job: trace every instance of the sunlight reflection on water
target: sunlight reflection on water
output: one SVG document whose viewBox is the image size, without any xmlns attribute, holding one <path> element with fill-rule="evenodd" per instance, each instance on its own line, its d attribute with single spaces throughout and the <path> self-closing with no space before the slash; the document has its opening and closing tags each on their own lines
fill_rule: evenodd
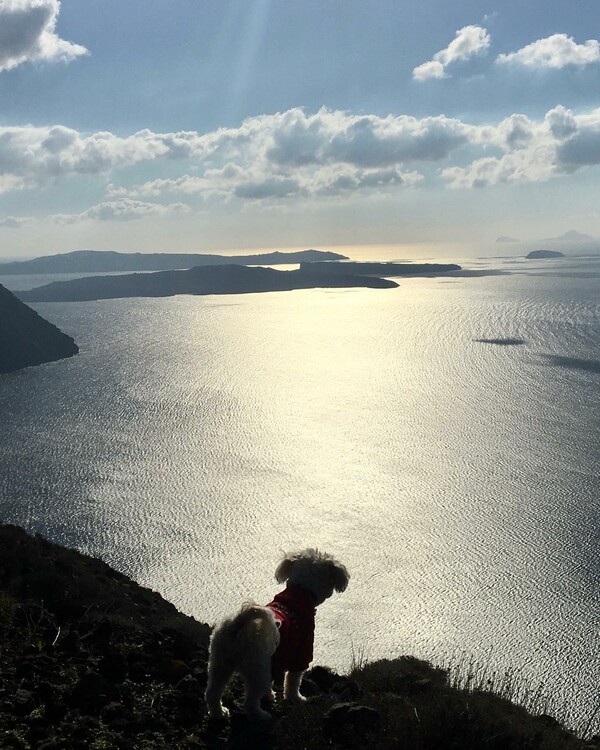
<svg viewBox="0 0 600 750">
<path fill-rule="evenodd" d="M 600 400 L 597 370 L 565 367 L 548 356 L 594 360 L 600 349 L 598 280 L 516 276 L 467 279 L 411 279 L 392 290 L 315 290 L 231 297 L 116 300 L 109 302 L 35 305 L 38 311 L 77 339 L 82 353 L 76 358 L 4 377 L 0 382 L 0 491 L 5 519 L 45 533 L 53 539 L 100 556 L 203 621 L 212 621 L 250 596 L 264 602 L 274 594 L 273 568 L 281 550 L 314 544 L 338 554 L 353 573 L 348 592 L 327 602 L 318 613 L 316 659 L 341 669 L 349 666 L 353 647 L 372 659 L 408 653 L 424 656 L 470 651 L 500 665 L 523 666 L 526 677 L 543 683 L 577 720 L 594 702 L 598 674 L 599 570 L 597 561 Z M 522 338 L 523 346 L 492 346 L 477 339 Z"/>
</svg>

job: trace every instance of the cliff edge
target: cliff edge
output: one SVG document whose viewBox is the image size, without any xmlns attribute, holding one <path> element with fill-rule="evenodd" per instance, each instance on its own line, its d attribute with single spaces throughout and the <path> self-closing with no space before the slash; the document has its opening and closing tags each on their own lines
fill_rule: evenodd
<svg viewBox="0 0 600 750">
<path fill-rule="evenodd" d="M 21 301 L 0 284 L 0 374 L 11 372 L 23 368 L 76 355 L 79 350 L 73 339 L 62 332 Z"/>
<path fill-rule="evenodd" d="M 450 686 L 448 673 L 412 657 L 357 666 L 349 676 L 340 676 L 323 667 L 315 667 L 304 677 L 303 692 L 311 697 L 305 705 L 276 704 L 272 723 L 256 725 L 247 721 L 240 711 L 241 685 L 236 679 L 228 689 L 224 702 L 233 710 L 231 724 L 207 721 L 202 698 L 206 682 L 206 661 L 210 628 L 181 613 L 158 594 L 140 586 L 101 561 L 58 546 L 14 526 L 0 525 L 0 747 L 22 750 L 104 750 L 138 748 L 146 750 L 221 748 L 276 750 L 351 748 L 386 750 L 578 750 L 597 746 L 580 741 L 549 716 L 536 717 L 492 693 L 462 690 Z"/>
</svg>

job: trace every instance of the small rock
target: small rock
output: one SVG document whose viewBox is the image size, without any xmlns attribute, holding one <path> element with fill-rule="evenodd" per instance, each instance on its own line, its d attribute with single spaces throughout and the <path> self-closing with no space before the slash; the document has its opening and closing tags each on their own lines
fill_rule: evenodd
<svg viewBox="0 0 600 750">
<path fill-rule="evenodd" d="M 560 723 L 553 717 L 547 714 L 540 714 L 537 718 L 549 728 L 560 727 Z"/>
<path fill-rule="evenodd" d="M 379 729 L 380 723 L 380 717 L 379 712 L 366 706 L 351 702 L 337 703 L 328 711 L 323 720 L 323 729 L 326 736 L 331 737 L 339 736 L 351 732 L 361 734 Z"/>
<path fill-rule="evenodd" d="M 316 666 L 307 672 L 304 679 L 310 679 L 322 692 L 327 693 L 331 688 L 335 684 L 340 680 L 340 677 L 329 669 L 321 666 Z"/>
<path fill-rule="evenodd" d="M 359 698 L 362 691 L 358 683 L 347 678 L 344 678 L 333 685 L 330 690 L 329 693 L 336 696 L 340 701 L 349 702 L 354 701 Z"/>
<path fill-rule="evenodd" d="M 301 688 L 300 693 L 305 697 L 313 697 L 322 693 L 317 683 L 307 677 L 303 677 L 301 684 Z"/>
</svg>

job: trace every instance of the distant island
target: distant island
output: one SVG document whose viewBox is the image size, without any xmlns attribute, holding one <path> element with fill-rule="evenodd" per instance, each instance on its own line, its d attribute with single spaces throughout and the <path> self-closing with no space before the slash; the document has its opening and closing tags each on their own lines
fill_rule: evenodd
<svg viewBox="0 0 600 750">
<path fill-rule="evenodd" d="M 495 243 L 517 243 L 521 241 L 519 239 L 508 236 L 499 236 L 495 241 Z"/>
<path fill-rule="evenodd" d="M 34 302 L 61 301 L 86 301 L 130 297 L 163 297 L 181 294 L 197 295 L 250 293 L 323 287 L 328 288 L 353 287 L 390 288 L 399 286 L 394 282 L 386 279 L 351 274 L 329 274 L 314 270 L 281 271 L 269 268 L 234 265 L 196 267 L 188 270 L 106 276 L 95 276 L 61 282 L 55 282 L 26 291 L 16 292 L 21 300 Z"/>
<path fill-rule="evenodd" d="M 0 264 L 0 275 L 78 273 L 142 271 L 153 271 L 187 269 L 198 266 L 209 266 L 229 264 L 242 265 L 270 265 L 293 264 L 309 261 L 322 260 L 326 261 L 345 260 L 346 256 L 332 252 L 310 249 L 296 252 L 274 252 L 234 256 L 211 254 L 177 253 L 127 253 L 108 251 L 83 250 L 40 257 L 29 260 Z"/>
<path fill-rule="evenodd" d="M 317 272 L 321 274 L 336 275 L 346 274 L 365 276 L 393 276 L 438 275 L 462 270 L 461 266 L 453 264 L 417 263 L 371 262 L 350 262 L 302 262 L 299 269 L 304 272 Z"/>
<path fill-rule="evenodd" d="M 73 339 L 62 332 L 21 301 L 0 284 L 0 375 L 27 367 L 74 356 L 79 350 Z"/>
<path fill-rule="evenodd" d="M 554 242 L 587 243 L 594 242 L 595 238 L 587 234 L 578 232 L 575 230 L 570 230 L 561 235 L 556 237 L 546 238 L 543 242 Z"/>
<path fill-rule="evenodd" d="M 528 259 L 541 259 L 552 258 L 565 257 L 564 253 L 557 251 L 541 249 L 529 252 L 525 257 Z"/>
</svg>

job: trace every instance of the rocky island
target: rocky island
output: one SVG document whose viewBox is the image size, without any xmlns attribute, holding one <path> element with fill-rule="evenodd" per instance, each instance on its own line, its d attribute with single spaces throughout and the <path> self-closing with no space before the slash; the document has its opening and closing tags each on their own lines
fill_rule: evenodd
<svg viewBox="0 0 600 750">
<path fill-rule="evenodd" d="M 542 249 L 529 252 L 525 257 L 528 259 L 541 259 L 554 258 L 565 257 L 564 253 L 557 251 Z"/>
<path fill-rule="evenodd" d="M 130 297 L 162 297 L 182 294 L 197 295 L 220 294 L 236 294 L 324 287 L 329 288 L 352 287 L 387 288 L 398 287 L 395 282 L 385 279 L 347 274 L 330 275 L 316 270 L 281 271 L 269 268 L 234 265 L 198 267 L 187 270 L 105 276 L 95 276 L 48 284 L 28 291 L 18 291 L 18 297 L 25 301 L 84 301 Z"/>
<path fill-rule="evenodd" d="M 43 318 L 0 284 L 0 374 L 10 372 L 27 367 L 70 357 L 77 354 L 79 350 L 73 339 L 62 332 L 55 326 Z"/>
<path fill-rule="evenodd" d="M 326 667 L 314 666 L 303 679 L 303 691 L 310 699 L 304 705 L 275 704 L 273 722 L 251 724 L 242 713 L 242 686 L 236 678 L 223 697 L 232 714 L 231 723 L 213 723 L 207 719 L 202 697 L 205 688 L 209 626 L 181 613 L 158 594 L 139 585 L 101 561 L 56 545 L 14 526 L 0 525 L 0 745 L 8 750 L 200 750 L 204 748 L 238 750 L 324 750 L 341 747 L 366 750 L 582 750 L 600 745 L 580 740 L 548 715 L 535 716 L 482 686 L 458 687 L 446 671 L 410 656 L 355 666 L 349 675 L 337 675 Z"/>
<path fill-rule="evenodd" d="M 332 252 L 309 249 L 304 251 L 290 252 L 274 252 L 232 256 L 213 254 L 187 253 L 125 253 L 121 252 L 84 250 L 39 257 L 29 260 L 0 264 L 0 275 L 31 274 L 85 273 L 101 273 L 135 271 L 153 271 L 183 269 L 187 269 L 197 266 L 228 265 L 270 265 L 295 264 L 304 261 L 322 260 L 326 261 L 343 260 L 346 256 Z"/>
<path fill-rule="evenodd" d="M 350 262 L 310 261 L 300 263 L 300 270 L 306 272 L 315 272 L 332 275 L 345 274 L 353 274 L 365 276 L 379 276 L 383 277 L 398 276 L 432 276 L 454 272 L 458 272 L 462 270 L 461 266 L 454 264 L 416 263 L 376 262 Z"/>
</svg>

